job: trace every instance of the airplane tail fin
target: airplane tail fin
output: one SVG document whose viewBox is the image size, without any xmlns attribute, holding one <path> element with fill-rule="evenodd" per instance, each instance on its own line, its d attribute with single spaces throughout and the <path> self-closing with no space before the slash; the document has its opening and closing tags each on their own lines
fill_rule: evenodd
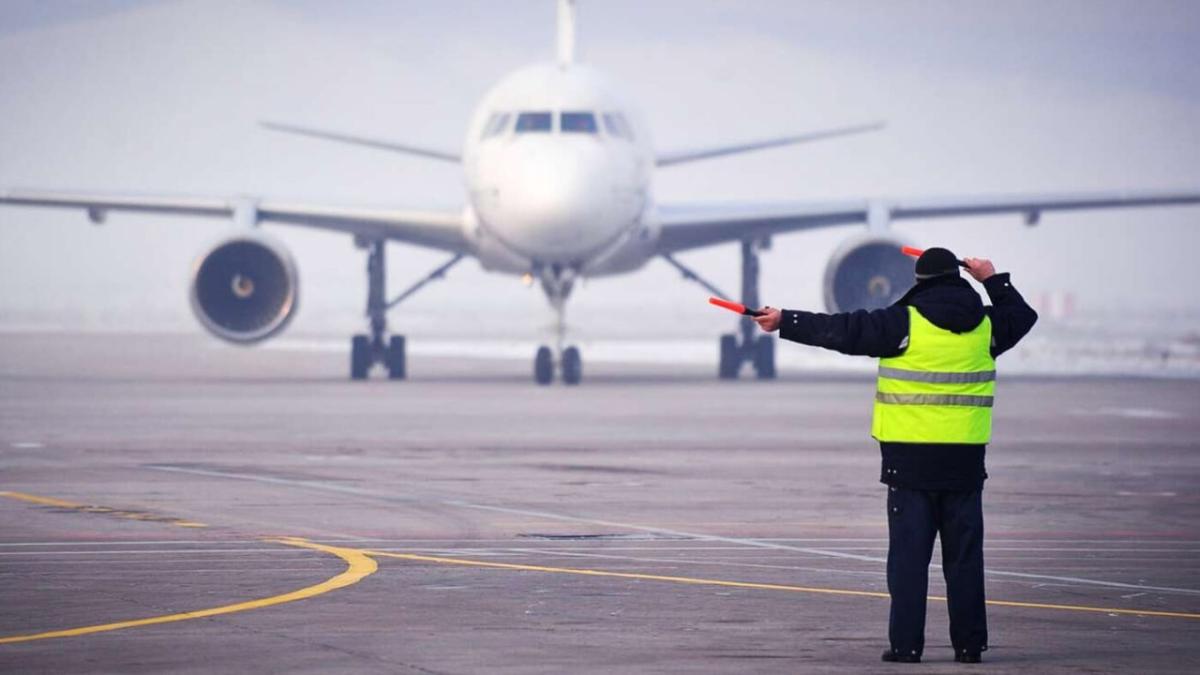
<svg viewBox="0 0 1200 675">
<path fill-rule="evenodd" d="M 389 141 L 314 129 L 283 123 L 268 121 L 260 121 L 259 125 L 265 129 L 367 147 L 439 160 L 457 163 L 461 162 L 461 157 L 457 154 L 440 150 L 397 143 Z"/>
<path fill-rule="evenodd" d="M 559 66 L 564 68 L 573 64 L 575 60 L 576 44 L 576 21 L 575 0 L 558 0 L 557 17 L 557 53 Z"/>
</svg>

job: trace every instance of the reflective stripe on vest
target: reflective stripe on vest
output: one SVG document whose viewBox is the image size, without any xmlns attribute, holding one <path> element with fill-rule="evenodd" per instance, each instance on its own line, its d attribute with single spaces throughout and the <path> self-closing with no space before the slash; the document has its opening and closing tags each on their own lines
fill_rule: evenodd
<svg viewBox="0 0 1200 675">
<path fill-rule="evenodd" d="M 876 400 L 882 403 L 901 405 L 947 405 L 989 407 L 993 406 L 993 396 L 987 396 L 920 394 L 892 394 L 877 392 Z"/>
<path fill-rule="evenodd" d="M 912 371 L 889 367 L 885 367 L 881 365 L 878 370 L 879 377 L 901 380 L 923 382 L 946 383 L 966 383 L 991 381 L 995 379 L 995 370 L 959 373 L 951 372 L 934 372 Z"/>
<path fill-rule="evenodd" d="M 909 341 L 903 355 L 880 359 L 872 432 L 876 440 L 893 442 L 985 444 L 990 440 L 991 418 L 996 375 L 994 359 L 990 356 L 991 322 L 987 317 L 972 331 L 959 334 L 939 328 L 926 319 L 914 308 L 909 305 Z"/>
</svg>

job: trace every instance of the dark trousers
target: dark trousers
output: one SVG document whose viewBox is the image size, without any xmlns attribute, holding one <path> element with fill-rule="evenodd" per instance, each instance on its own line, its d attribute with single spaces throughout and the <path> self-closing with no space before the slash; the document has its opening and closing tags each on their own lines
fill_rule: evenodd
<svg viewBox="0 0 1200 675">
<path fill-rule="evenodd" d="M 935 537 L 940 535 L 947 592 L 951 640 L 956 652 L 985 650 L 987 642 L 984 582 L 983 540 L 984 536 L 981 491 L 930 491 L 891 486 L 888 490 L 889 549 L 887 563 L 887 580 L 891 601 L 889 636 L 892 649 L 899 653 L 920 655 L 923 651 L 929 566 Z"/>
</svg>

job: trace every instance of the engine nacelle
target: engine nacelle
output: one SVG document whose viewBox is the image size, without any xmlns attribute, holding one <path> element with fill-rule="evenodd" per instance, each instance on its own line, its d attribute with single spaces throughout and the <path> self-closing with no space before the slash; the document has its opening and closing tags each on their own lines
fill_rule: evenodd
<svg viewBox="0 0 1200 675">
<path fill-rule="evenodd" d="M 234 343 L 247 344 L 263 340 L 281 331 L 294 315 L 298 304 L 298 273 L 292 257 L 280 244 L 257 232 L 247 232 L 222 241 L 194 262 L 190 296 L 193 312 L 202 325 L 215 336 Z"/>
<path fill-rule="evenodd" d="M 903 241 L 885 236 L 869 234 L 848 239 L 835 252 L 827 264 L 824 281 L 824 297 L 828 312 L 841 312 L 862 309 L 876 309 L 885 307 L 895 302 L 915 283 L 915 260 L 900 251 Z"/>
</svg>

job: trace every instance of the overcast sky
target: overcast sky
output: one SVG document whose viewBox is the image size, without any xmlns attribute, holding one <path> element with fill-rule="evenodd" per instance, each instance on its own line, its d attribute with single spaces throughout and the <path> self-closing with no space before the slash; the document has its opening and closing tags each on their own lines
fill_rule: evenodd
<svg viewBox="0 0 1200 675">
<path fill-rule="evenodd" d="M 578 0 L 580 57 L 612 74 L 641 106 L 660 149 L 742 140 L 879 119 L 890 125 L 881 133 L 664 169 L 654 179 L 659 202 L 820 200 L 843 197 L 912 196 L 1118 189 L 1200 188 L 1200 2 L 869 2 Z M 275 119 L 434 146 L 459 148 L 472 107 L 489 86 L 513 68 L 554 56 L 554 4 L 551 0 L 410 2 L 225 0 L 4 0 L 0 13 L 0 186 L 223 195 L 241 193 L 340 204 L 447 206 L 463 203 L 462 175 L 451 165 L 264 132 L 255 120 Z M 81 327 L 109 323 L 198 330 L 185 300 L 192 258 L 233 226 L 223 222 L 113 214 L 104 228 L 90 227 L 81 213 L 4 208 L 0 208 L 0 323 L 37 319 Z M 991 256 L 1025 292 L 1072 291 L 1083 308 L 1200 308 L 1194 261 L 1200 248 L 1200 207 L 1047 216 L 1032 230 L 1013 216 L 897 225 L 917 245 L 945 245 L 964 255 Z M 728 320 L 703 304 L 704 293 L 657 260 L 632 276 L 592 280 L 571 299 L 572 324 L 582 331 L 644 320 L 617 309 L 633 298 L 656 326 L 705 335 L 728 328 Z M 470 261 L 399 309 L 394 325 L 417 334 L 498 318 L 535 329 L 547 321 L 544 299 L 512 278 L 489 275 Z M 302 273 L 302 310 L 291 330 L 301 333 L 340 332 L 358 327 L 364 300 L 364 261 L 347 236 L 276 228 L 270 230 L 294 251 Z M 764 264 L 764 299 L 774 305 L 820 308 L 820 282 L 828 256 L 855 228 L 778 237 Z M 737 288 L 737 249 L 723 246 L 682 256 L 725 288 Z M 443 256 L 398 245 L 391 248 L 391 281 L 397 288 L 439 263 Z"/>
</svg>

